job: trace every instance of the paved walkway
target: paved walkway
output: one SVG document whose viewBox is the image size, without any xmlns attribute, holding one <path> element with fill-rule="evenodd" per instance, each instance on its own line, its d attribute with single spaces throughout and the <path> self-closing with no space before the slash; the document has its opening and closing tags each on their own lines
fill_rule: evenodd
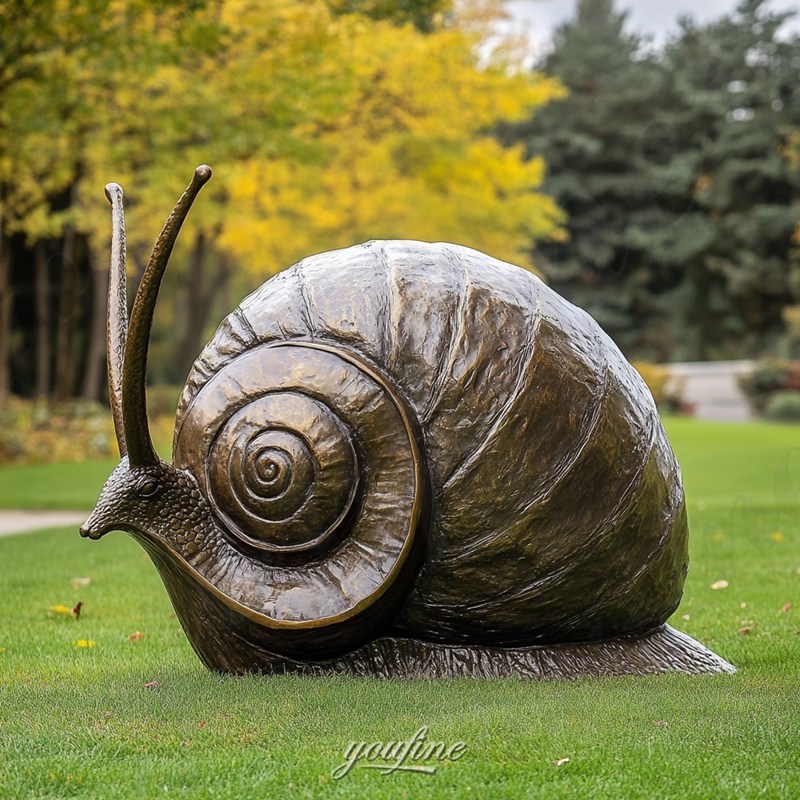
<svg viewBox="0 0 800 800">
<path fill-rule="evenodd" d="M 682 399 L 691 409 L 692 416 L 702 419 L 729 421 L 745 421 L 751 418 L 751 413 L 745 396 L 739 387 L 737 378 L 753 369 L 751 361 L 726 361 L 724 362 L 687 362 L 667 365 L 673 386 Z"/>
<path fill-rule="evenodd" d="M 0 510 L 0 536 L 4 536 L 34 531 L 52 527 L 61 527 L 73 525 L 77 527 L 88 518 L 89 512 L 26 510 Z"/>
</svg>

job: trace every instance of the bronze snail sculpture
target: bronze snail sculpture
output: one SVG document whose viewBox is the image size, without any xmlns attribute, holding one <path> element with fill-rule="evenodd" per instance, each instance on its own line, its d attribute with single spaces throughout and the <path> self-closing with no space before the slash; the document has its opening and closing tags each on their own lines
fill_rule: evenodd
<svg viewBox="0 0 800 800">
<path fill-rule="evenodd" d="M 514 676 L 544 678 L 679 671 L 701 674 L 734 670 L 728 663 L 664 622 L 678 605 L 687 568 L 687 524 L 680 472 L 646 385 L 596 323 L 526 271 L 465 247 L 409 241 L 372 242 L 307 258 L 267 281 L 222 322 L 192 368 L 177 411 L 172 466 L 158 459 L 147 428 L 145 381 L 148 342 L 159 285 L 182 221 L 211 170 L 201 165 L 161 232 L 138 289 L 127 329 L 122 189 L 109 183 L 114 223 L 109 301 L 109 387 L 121 458 L 80 534 L 94 539 L 115 528 L 130 532 L 151 555 L 193 648 L 209 669 L 225 672 L 343 673 L 391 677 Z"/>
</svg>

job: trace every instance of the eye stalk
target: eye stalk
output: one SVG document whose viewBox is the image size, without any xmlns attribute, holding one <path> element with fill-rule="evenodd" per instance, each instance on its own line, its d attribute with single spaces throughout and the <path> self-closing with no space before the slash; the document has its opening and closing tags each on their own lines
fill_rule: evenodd
<svg viewBox="0 0 800 800">
<path fill-rule="evenodd" d="M 126 285 L 126 236 L 123 203 L 123 188 L 115 183 L 108 183 L 105 188 L 106 196 L 112 207 L 112 249 L 109 276 L 107 322 L 107 366 L 109 397 L 113 420 L 120 456 L 125 457 L 127 450 L 122 412 L 122 377 L 126 339 L 128 332 L 128 319 Z"/>
<path fill-rule="evenodd" d="M 191 182 L 178 201 L 158 237 L 137 291 L 128 327 L 124 280 L 125 264 L 125 233 L 122 206 L 122 190 L 117 184 L 108 184 L 106 194 L 112 205 L 114 232 L 112 243 L 112 256 L 108 322 L 109 389 L 120 451 L 123 456 L 127 453 L 131 467 L 154 465 L 159 463 L 149 432 L 146 407 L 146 374 L 148 347 L 156 302 L 162 278 L 180 229 L 200 189 L 211 178 L 211 169 L 206 165 L 199 165 Z"/>
</svg>

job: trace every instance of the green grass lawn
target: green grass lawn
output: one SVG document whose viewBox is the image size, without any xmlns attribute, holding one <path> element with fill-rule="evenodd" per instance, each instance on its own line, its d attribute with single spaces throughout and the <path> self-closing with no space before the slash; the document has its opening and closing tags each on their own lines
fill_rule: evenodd
<svg viewBox="0 0 800 800">
<path fill-rule="evenodd" d="M 91 510 L 98 497 L 100 489 L 117 462 L 110 461 L 92 461 L 64 464 L 39 464 L 0 468 L 0 508 L 31 509 Z"/>
<path fill-rule="evenodd" d="M 91 510 L 105 481 L 118 462 L 111 460 L 56 464 L 38 464 L 10 467 L 0 467 L 0 509 Z M 169 444 L 161 444 L 157 448 L 162 458 L 170 460 L 171 449 Z"/>
<path fill-rule="evenodd" d="M 359 679 L 224 678 L 206 673 L 187 644 L 152 565 L 133 541 L 115 532 L 98 543 L 81 540 L 74 529 L 0 538 L 0 798 L 278 798 L 282 797 L 401 798 L 800 798 L 800 428 L 757 424 L 730 425 L 671 419 L 667 429 L 683 467 L 692 534 L 692 564 L 683 603 L 671 622 L 738 666 L 735 676 L 590 679 L 569 683 L 498 681 L 385 682 Z M 0 506 L 90 507 L 109 468 L 107 464 L 0 470 Z M 430 739 L 467 745 L 462 759 L 438 766 L 435 775 L 399 773 L 385 775 L 357 766 L 339 782 L 330 777 L 351 741 L 387 741 L 407 738 L 427 724 Z M 85 601 L 79 620 L 47 610 L 56 604 L 70 606 Z M 88 577 L 91 583 L 72 587 L 71 580 Z M 729 581 L 726 589 L 710 589 L 719 580 Z M 47 489 L 35 487 L 47 475 Z"/>
</svg>

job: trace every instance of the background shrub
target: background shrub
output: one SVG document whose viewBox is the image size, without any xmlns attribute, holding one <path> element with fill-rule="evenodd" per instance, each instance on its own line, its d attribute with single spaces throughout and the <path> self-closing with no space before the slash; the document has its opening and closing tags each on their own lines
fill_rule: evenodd
<svg viewBox="0 0 800 800">
<path fill-rule="evenodd" d="M 738 378 L 740 387 L 747 397 L 753 412 L 759 415 L 767 415 L 766 410 L 771 400 L 776 394 L 788 391 L 795 392 L 800 391 L 800 362 L 781 359 L 768 358 L 757 361 L 751 371 Z"/>
<path fill-rule="evenodd" d="M 773 394 L 768 400 L 764 409 L 764 417 L 770 420 L 788 422 L 800 422 L 800 391 L 792 390 L 782 390 Z"/>
<path fill-rule="evenodd" d="M 57 404 L 11 396 L 0 409 L 0 465 L 11 464 L 73 462 L 118 457 L 118 452 L 111 414 L 107 406 L 99 403 L 75 400 Z M 178 397 L 172 389 L 172 394 L 155 392 L 156 402 L 152 404 L 149 390 L 148 397 L 151 435 L 158 449 L 168 453 L 174 422 L 174 407 Z M 171 409 L 165 414 L 163 408 Z"/>
</svg>

